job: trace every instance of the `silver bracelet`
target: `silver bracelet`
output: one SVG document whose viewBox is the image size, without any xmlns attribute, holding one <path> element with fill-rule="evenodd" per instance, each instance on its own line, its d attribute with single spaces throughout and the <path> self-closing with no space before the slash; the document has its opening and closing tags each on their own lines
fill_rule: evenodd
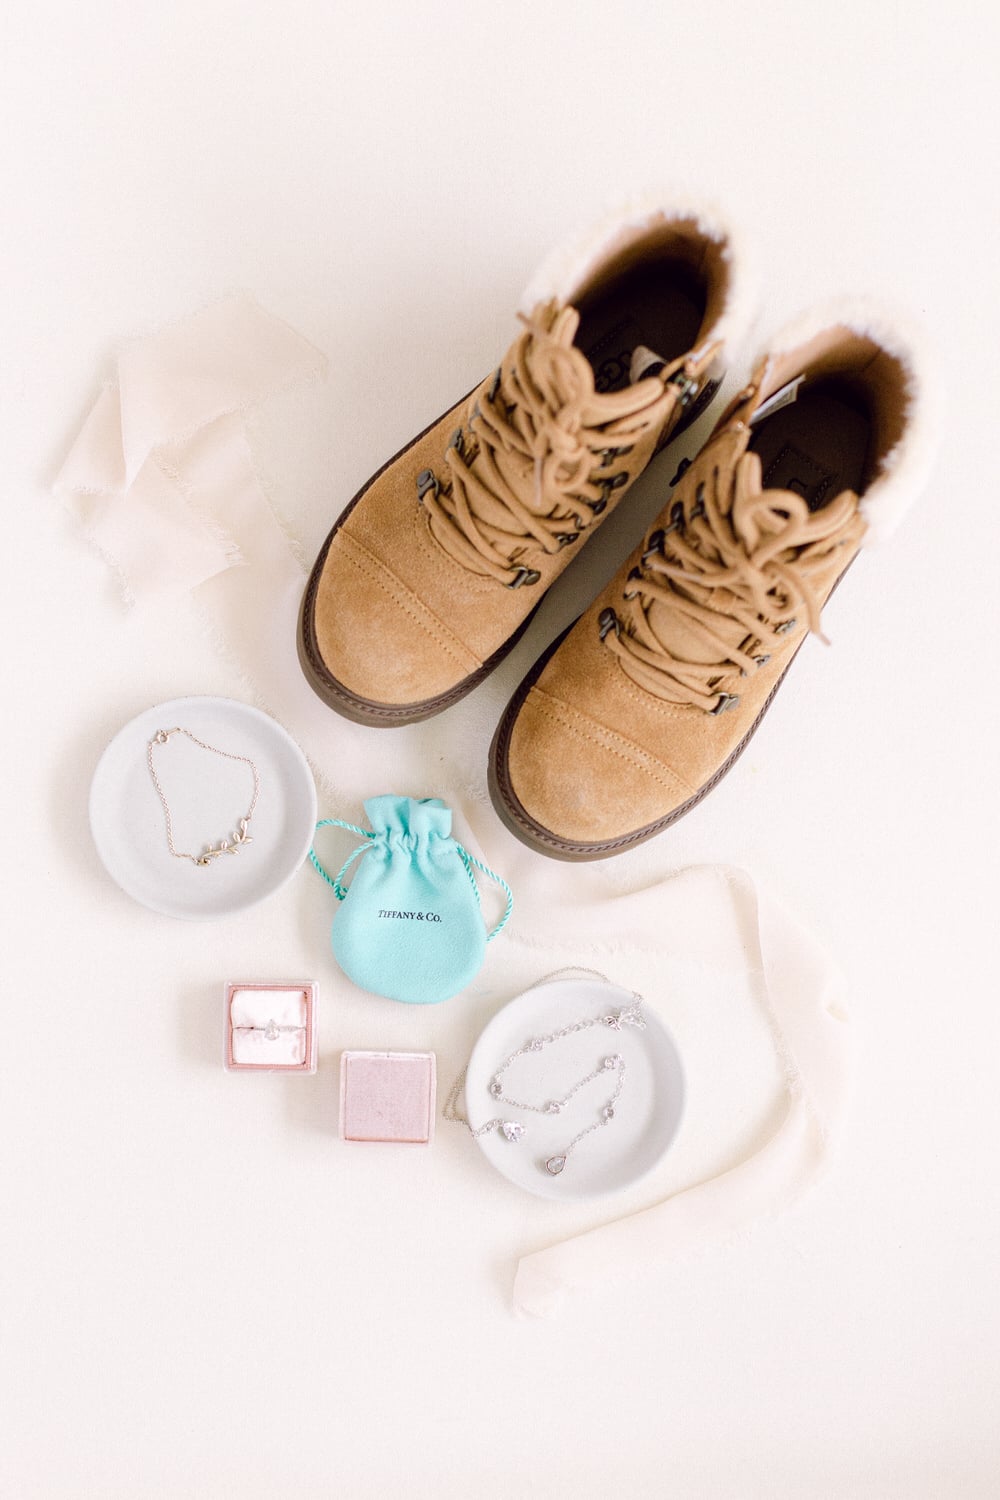
<svg viewBox="0 0 1000 1500">
<path fill-rule="evenodd" d="M 164 811 L 167 843 L 170 854 L 176 858 L 187 859 L 201 867 L 208 866 L 217 858 L 226 853 L 236 853 L 243 846 L 253 842 L 248 830 L 256 807 L 260 791 L 260 776 L 257 766 L 250 758 L 210 746 L 186 729 L 176 726 L 170 729 L 158 729 L 147 745 L 147 766 Z M 198 855 L 176 849 L 174 845 L 171 814 L 168 802 L 154 765 L 154 749 L 167 744 L 172 735 L 183 735 L 202 749 L 218 756 L 245 764 L 249 767 L 253 778 L 253 790 L 247 813 L 238 821 L 238 828 L 215 846 L 208 846 Z"/>
<path fill-rule="evenodd" d="M 530 1053 L 538 1053 L 549 1045 L 581 1032 L 602 1026 L 620 1032 L 626 1025 L 642 1030 L 646 1025 L 642 1012 L 642 997 L 634 995 L 633 1002 L 619 1010 L 580 1020 L 545 1035 L 531 1038 L 509 1055 L 491 1077 L 488 1091 L 496 1102 L 519 1110 L 548 1115 L 560 1114 L 578 1092 L 591 1082 L 612 1072 L 617 1075 L 615 1090 L 599 1110 L 597 1119 L 576 1134 L 563 1150 L 544 1159 L 543 1167 L 551 1176 L 559 1175 L 564 1169 L 573 1150 L 590 1133 L 611 1123 L 616 1116 L 616 1107 L 624 1086 L 626 1069 L 622 1054 L 616 1053 L 603 1057 L 595 1068 L 579 1079 L 562 1095 L 538 1104 L 508 1097 L 504 1091 L 503 1075 L 517 1059 Z M 457 1109 L 458 1098 L 465 1084 L 466 1072 L 464 1068 L 450 1091 L 443 1110 L 445 1118 L 465 1125 L 475 1139 L 495 1129 L 509 1142 L 516 1143 L 526 1135 L 526 1126 L 519 1121 L 495 1116 L 479 1127 L 473 1127 Z"/>
</svg>

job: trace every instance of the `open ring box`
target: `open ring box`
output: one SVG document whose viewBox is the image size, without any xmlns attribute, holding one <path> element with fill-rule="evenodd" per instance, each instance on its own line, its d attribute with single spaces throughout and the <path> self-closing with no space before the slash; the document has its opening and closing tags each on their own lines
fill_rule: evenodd
<svg viewBox="0 0 1000 1500">
<path fill-rule="evenodd" d="M 315 1073 L 317 1065 L 315 1014 L 316 988 L 315 983 L 237 981 L 225 986 L 225 1038 L 224 1065 L 230 1071 L 269 1071 Z"/>
</svg>

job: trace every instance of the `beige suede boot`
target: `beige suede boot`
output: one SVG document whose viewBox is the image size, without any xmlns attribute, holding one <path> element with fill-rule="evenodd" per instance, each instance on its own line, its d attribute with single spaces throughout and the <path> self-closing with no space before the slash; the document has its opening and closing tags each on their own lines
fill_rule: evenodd
<svg viewBox="0 0 1000 1500">
<path fill-rule="evenodd" d="M 522 328 L 496 371 L 376 473 L 345 509 L 322 547 L 305 592 L 299 630 L 299 655 L 306 677 L 327 704 L 354 720 L 385 727 L 429 718 L 474 688 L 513 646 L 546 590 L 671 435 L 700 411 L 718 388 L 725 348 L 744 332 L 745 300 L 730 237 L 713 214 L 678 201 L 666 205 L 638 202 L 549 259 L 523 298 Z"/>
<path fill-rule="evenodd" d="M 862 546 L 887 535 L 923 482 L 934 447 L 924 375 L 918 376 L 912 346 L 867 309 L 855 306 L 801 318 L 779 338 L 684 475 L 644 543 L 571 630 L 536 663 L 506 711 L 491 749 L 490 789 L 500 817 L 528 844 L 557 858 L 601 859 L 642 842 L 676 821 L 713 788 L 745 748 L 809 630 L 819 632 L 821 608 Z"/>
</svg>

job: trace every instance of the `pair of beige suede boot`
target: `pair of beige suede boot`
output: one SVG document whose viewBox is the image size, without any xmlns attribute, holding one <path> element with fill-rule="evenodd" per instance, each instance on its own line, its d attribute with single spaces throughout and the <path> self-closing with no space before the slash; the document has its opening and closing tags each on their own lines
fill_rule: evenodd
<svg viewBox="0 0 1000 1500">
<path fill-rule="evenodd" d="M 544 853 L 567 859 L 599 859 L 636 845 L 670 825 L 711 791 L 746 746 L 808 632 L 820 630 L 821 608 L 861 548 L 888 536 L 924 479 L 931 447 L 925 390 L 912 342 L 865 306 L 847 305 L 802 317 L 773 340 L 693 461 L 686 466 L 649 533 L 572 628 L 538 659 L 508 704 L 490 750 L 489 785 L 498 814 L 521 839 Z M 687 201 L 635 203 L 548 259 L 522 299 L 521 328 L 496 371 L 376 473 L 344 510 L 323 546 L 307 586 L 300 622 L 299 655 L 307 678 L 326 703 L 351 719 L 374 726 L 402 726 L 441 712 L 477 686 L 516 643 L 546 590 L 595 534 L 654 456 L 709 404 L 746 329 L 748 304 L 735 245 L 716 215 Z"/>
</svg>

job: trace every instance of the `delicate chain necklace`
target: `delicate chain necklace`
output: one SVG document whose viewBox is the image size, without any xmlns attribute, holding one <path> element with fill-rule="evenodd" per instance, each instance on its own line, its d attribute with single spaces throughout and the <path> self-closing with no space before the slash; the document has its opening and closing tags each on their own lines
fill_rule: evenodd
<svg viewBox="0 0 1000 1500">
<path fill-rule="evenodd" d="M 147 745 L 147 763 L 150 775 L 164 810 L 168 850 L 176 858 L 189 859 L 198 866 L 207 867 L 213 860 L 226 853 L 236 853 L 240 847 L 253 841 L 247 830 L 258 801 L 260 789 L 260 776 L 256 764 L 248 757 L 225 751 L 209 745 L 186 729 L 176 726 L 170 729 L 159 729 Z M 170 808 L 154 766 L 154 749 L 167 743 L 171 736 L 177 734 L 184 735 L 199 747 L 218 756 L 245 764 L 250 768 L 253 778 L 253 793 L 246 815 L 240 819 L 237 830 L 214 846 L 207 846 L 200 855 L 177 850 L 174 845 Z"/>
<path fill-rule="evenodd" d="M 506 1097 L 503 1076 L 517 1059 L 527 1054 L 541 1052 L 546 1046 L 600 1025 L 620 1032 L 625 1025 L 645 1030 L 641 998 L 636 994 L 630 1004 L 615 1011 L 577 1021 L 543 1036 L 530 1038 L 507 1057 L 493 1075 L 488 1086 L 490 1095 L 498 1103 L 517 1109 L 548 1115 L 560 1114 L 574 1096 L 588 1084 L 613 1072 L 617 1074 L 616 1086 L 610 1097 L 600 1108 L 596 1120 L 577 1133 L 563 1150 L 546 1158 L 542 1164 L 549 1174 L 555 1176 L 563 1171 L 572 1152 L 587 1135 L 610 1124 L 615 1117 L 616 1107 L 624 1086 L 626 1073 L 625 1061 L 619 1052 L 602 1058 L 595 1068 L 579 1079 L 562 1095 L 538 1104 Z M 445 1118 L 465 1125 L 475 1139 L 495 1129 L 513 1144 L 526 1135 L 526 1127 L 518 1121 L 495 1116 L 477 1128 L 458 1112 L 457 1101 L 465 1083 L 467 1070 L 463 1070 L 449 1094 L 443 1110 Z"/>
</svg>

